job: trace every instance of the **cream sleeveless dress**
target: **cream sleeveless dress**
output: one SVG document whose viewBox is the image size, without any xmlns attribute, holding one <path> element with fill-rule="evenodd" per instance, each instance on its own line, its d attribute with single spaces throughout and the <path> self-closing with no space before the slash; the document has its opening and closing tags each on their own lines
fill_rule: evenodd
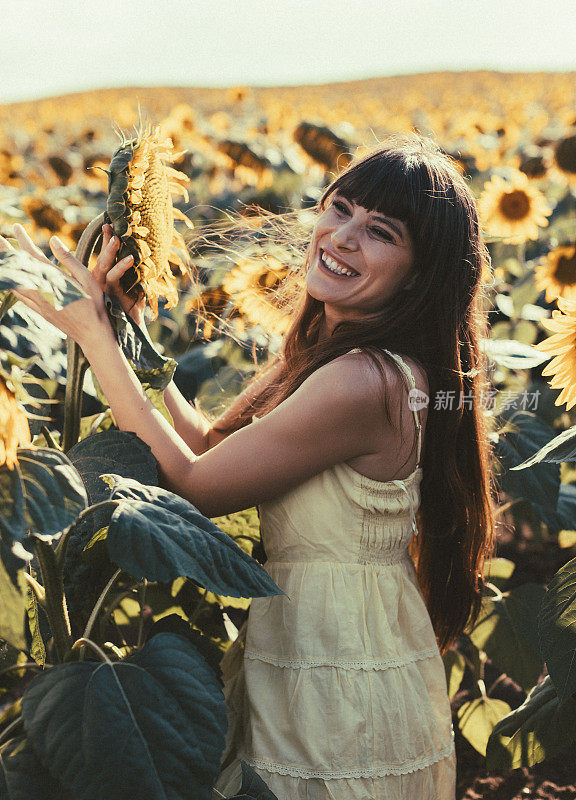
<svg viewBox="0 0 576 800">
<path fill-rule="evenodd" d="M 407 479 L 382 482 L 364 476 L 345 463 L 338 463 L 276 499 L 260 505 L 261 535 L 267 557 L 264 567 L 286 595 L 252 599 L 247 620 L 221 661 L 229 725 L 223 762 L 230 752 L 237 758 L 221 774 L 213 798 L 234 796 L 239 787 L 240 759 L 249 763 L 280 800 L 455 800 L 456 765 L 450 707 L 443 664 L 408 549 L 410 538 L 418 533 L 415 514 L 419 505 L 421 426 L 418 412 L 413 409 L 418 434 L 417 467 Z M 414 375 L 399 355 L 391 353 L 403 370 L 411 388 L 415 388 Z"/>
</svg>

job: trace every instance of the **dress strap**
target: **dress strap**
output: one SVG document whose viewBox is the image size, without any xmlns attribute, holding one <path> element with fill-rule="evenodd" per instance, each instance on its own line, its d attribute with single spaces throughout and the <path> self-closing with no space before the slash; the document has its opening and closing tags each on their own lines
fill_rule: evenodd
<svg viewBox="0 0 576 800">
<path fill-rule="evenodd" d="M 401 367 L 408 380 L 410 389 L 415 389 L 416 387 L 415 380 L 411 369 L 401 356 L 386 349 L 385 351 L 393 357 Z M 417 456 L 416 469 L 419 467 L 421 450 L 421 422 L 418 410 L 412 407 L 412 413 L 413 411 L 417 433 Z"/>
</svg>

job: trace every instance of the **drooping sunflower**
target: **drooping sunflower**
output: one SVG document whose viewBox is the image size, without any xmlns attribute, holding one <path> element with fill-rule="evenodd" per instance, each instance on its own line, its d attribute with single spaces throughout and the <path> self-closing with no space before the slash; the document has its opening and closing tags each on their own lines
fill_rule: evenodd
<svg viewBox="0 0 576 800">
<path fill-rule="evenodd" d="M 504 242 L 517 244 L 529 239 L 538 239 L 538 227 L 548 226 L 548 217 L 552 211 L 542 193 L 531 184 L 527 176 L 516 169 L 507 181 L 495 174 L 485 186 L 478 201 L 478 209 L 485 228 L 489 234 L 505 237 Z"/>
<path fill-rule="evenodd" d="M 576 134 L 571 134 L 558 141 L 554 150 L 554 162 L 556 167 L 570 183 L 576 182 Z"/>
<path fill-rule="evenodd" d="M 166 297 L 168 309 L 175 306 L 178 300 L 177 281 L 172 269 L 186 274 L 185 254 L 187 249 L 184 240 L 174 227 L 174 219 L 180 219 L 191 227 L 190 219 L 173 206 L 171 193 L 178 193 L 188 199 L 188 194 L 184 184 L 188 182 L 188 177 L 165 163 L 175 161 L 181 154 L 174 154 L 171 139 L 160 140 L 158 126 L 152 133 L 149 128 L 141 130 L 133 140 L 124 139 L 113 155 L 109 168 L 107 212 L 115 233 L 121 241 L 118 260 L 130 255 L 134 257 L 133 267 L 125 273 L 124 290 L 136 297 L 143 291 L 155 317 L 157 316 L 158 297 Z"/>
<path fill-rule="evenodd" d="M 340 171 L 348 165 L 352 158 L 349 145 L 329 128 L 303 121 L 294 129 L 293 138 L 307 154 L 311 158 L 327 170 Z"/>
<path fill-rule="evenodd" d="M 576 246 L 561 246 L 552 250 L 542 258 L 541 263 L 535 267 L 535 284 L 539 290 L 546 290 L 545 302 L 552 302 L 555 298 L 560 296 L 567 299 L 576 301 Z"/>
<path fill-rule="evenodd" d="M 29 427 L 26 415 L 21 409 L 14 394 L 9 387 L 3 375 L 0 373 L 0 466 L 6 465 L 11 470 L 17 462 L 17 448 L 30 445 L 31 439 Z"/>
<path fill-rule="evenodd" d="M 562 388 L 561 392 L 554 402 L 556 406 L 566 403 L 566 411 L 570 410 L 576 403 L 576 302 L 558 296 L 557 303 L 560 310 L 553 310 L 551 319 L 543 319 L 542 324 L 547 328 L 556 333 L 545 340 L 532 346 L 539 350 L 556 355 L 541 372 L 543 376 L 553 375 L 549 383 L 552 388 Z"/>
<path fill-rule="evenodd" d="M 247 257 L 239 259 L 236 264 L 226 275 L 222 283 L 222 288 L 230 297 L 238 310 L 248 323 L 261 326 L 267 331 L 282 335 L 287 331 L 291 321 L 291 316 L 283 306 L 278 304 L 277 289 L 289 276 L 289 268 L 272 256 L 261 258 L 253 258 Z"/>
</svg>

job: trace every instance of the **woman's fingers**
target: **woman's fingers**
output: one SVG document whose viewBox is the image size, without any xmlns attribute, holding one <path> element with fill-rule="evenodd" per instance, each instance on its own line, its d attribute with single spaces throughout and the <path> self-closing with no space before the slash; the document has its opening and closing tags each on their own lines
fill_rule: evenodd
<svg viewBox="0 0 576 800">
<path fill-rule="evenodd" d="M 110 226 L 103 226 L 103 238 L 101 250 L 95 267 L 93 273 L 103 291 L 106 289 L 106 280 L 108 273 L 113 266 L 120 246 L 120 242 L 117 236 L 112 236 L 112 230 Z"/>
<path fill-rule="evenodd" d="M 89 271 L 72 253 L 57 236 L 52 236 L 49 241 L 50 248 L 53 254 L 57 259 L 83 287 L 86 285 L 88 276 L 92 277 Z"/>
<path fill-rule="evenodd" d="M 51 264 L 52 263 L 38 247 L 34 243 L 23 226 L 17 223 L 16 222 L 13 226 L 14 233 L 19 245 L 20 245 L 21 249 L 29 253 L 29 254 L 45 263 Z"/>
<path fill-rule="evenodd" d="M 41 305 L 42 298 L 38 299 L 38 295 L 33 296 L 29 293 L 22 290 L 12 290 L 12 294 L 19 300 L 32 310 L 38 313 L 46 318 L 46 312 L 49 305 L 45 300 Z"/>
<path fill-rule="evenodd" d="M 7 241 L 4 237 L 0 236 L 0 252 L 7 252 L 14 251 L 14 249 L 8 240 Z"/>
<path fill-rule="evenodd" d="M 123 259 L 111 268 L 108 270 L 106 277 L 106 284 L 107 290 L 112 290 L 112 292 L 118 295 L 124 293 L 120 285 L 120 279 L 124 274 L 132 265 L 133 261 L 133 257 L 130 255 Z"/>
</svg>

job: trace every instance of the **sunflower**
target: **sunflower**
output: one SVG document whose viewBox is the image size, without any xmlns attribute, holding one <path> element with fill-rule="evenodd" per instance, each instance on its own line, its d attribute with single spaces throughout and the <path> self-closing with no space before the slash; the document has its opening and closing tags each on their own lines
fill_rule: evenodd
<svg viewBox="0 0 576 800">
<path fill-rule="evenodd" d="M 556 166 L 563 176 L 568 178 L 570 182 L 576 181 L 576 134 L 573 134 L 558 141 L 555 147 L 554 154 L 554 161 Z"/>
<path fill-rule="evenodd" d="M 173 219 L 179 219 L 192 226 L 187 217 L 173 206 L 171 192 L 182 194 L 188 201 L 188 194 L 183 184 L 188 182 L 187 176 L 164 163 L 173 161 L 181 155 L 172 153 L 172 140 L 159 141 L 159 127 L 152 134 L 149 129 L 141 130 L 133 140 L 129 141 L 124 138 L 121 145 L 113 155 L 109 169 L 107 212 L 116 234 L 121 242 L 118 260 L 130 255 L 134 257 L 133 267 L 125 273 L 124 290 L 138 294 L 137 284 L 141 287 L 153 312 L 153 318 L 157 317 L 158 297 L 166 297 L 168 309 L 175 306 L 178 300 L 177 283 L 171 265 L 185 275 L 187 268 L 178 251 L 186 254 L 186 246 L 182 237 L 174 228 Z"/>
<path fill-rule="evenodd" d="M 562 246 L 554 249 L 542 258 L 541 262 L 535 269 L 535 283 L 538 289 L 546 291 L 545 302 L 551 302 L 558 296 L 571 300 L 576 300 L 576 246 Z"/>
<path fill-rule="evenodd" d="M 576 403 L 576 301 L 558 297 L 557 304 L 560 310 L 553 310 L 551 319 L 542 319 L 542 325 L 556 333 L 538 344 L 532 345 L 535 349 L 556 355 L 541 372 L 543 376 L 554 375 L 549 385 L 553 388 L 562 388 L 561 392 L 555 401 L 555 405 L 560 405 L 566 402 L 566 411 L 570 410 Z"/>
<path fill-rule="evenodd" d="M 274 300 L 277 290 L 288 276 L 290 270 L 276 259 L 270 256 L 262 258 L 241 258 L 226 275 L 222 283 L 222 288 L 231 298 L 240 313 L 248 323 L 261 326 L 267 331 L 282 335 L 287 331 L 291 321 L 290 314 Z"/>
<path fill-rule="evenodd" d="M 327 170 L 339 171 L 347 166 L 350 162 L 352 157 L 349 151 L 350 147 L 347 143 L 326 126 L 321 126 L 303 121 L 294 129 L 293 138 L 307 154 L 308 156 Z"/>
<path fill-rule="evenodd" d="M 538 239 L 538 226 L 544 227 L 548 225 L 547 217 L 551 211 L 542 193 L 532 185 L 525 173 L 515 170 L 508 181 L 497 175 L 492 176 L 491 180 L 486 184 L 478 201 L 478 208 L 485 227 L 491 235 L 502 236 L 507 243 L 517 244 L 529 239 Z"/>
<path fill-rule="evenodd" d="M 4 377 L 0 373 L 0 466 L 5 465 L 11 470 L 17 462 L 17 447 L 30 445 L 31 439 L 27 418 L 21 409 L 13 393 L 8 386 Z"/>
</svg>

